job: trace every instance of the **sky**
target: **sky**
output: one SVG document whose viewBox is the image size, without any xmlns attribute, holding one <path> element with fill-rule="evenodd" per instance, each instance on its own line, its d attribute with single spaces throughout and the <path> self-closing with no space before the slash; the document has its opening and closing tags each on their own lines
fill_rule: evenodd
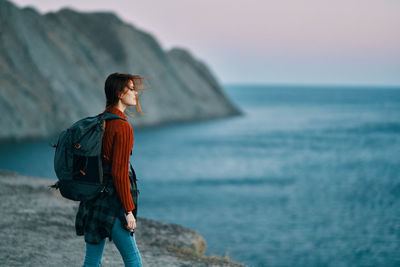
<svg viewBox="0 0 400 267">
<path fill-rule="evenodd" d="M 112 11 L 125 21 L 144 31 L 151 33 L 165 50 L 175 46 L 187 49 L 197 58 L 205 62 L 216 76 L 218 81 L 224 84 L 304 84 L 327 85 L 383 85 L 400 86 L 400 0 L 233 0 L 170 0 L 166 1 L 144 0 L 96 0 L 11 0 L 20 7 L 32 6 L 42 13 L 52 11 L 67 7 L 80 11 Z"/>
</svg>

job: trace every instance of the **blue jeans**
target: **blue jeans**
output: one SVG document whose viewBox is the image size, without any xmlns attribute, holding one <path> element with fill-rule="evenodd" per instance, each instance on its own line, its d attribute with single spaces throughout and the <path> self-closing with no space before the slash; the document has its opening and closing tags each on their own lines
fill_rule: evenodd
<svg viewBox="0 0 400 267">
<path fill-rule="evenodd" d="M 135 239 L 135 235 L 131 236 L 129 231 L 126 230 L 121 227 L 120 219 L 116 218 L 115 222 L 112 229 L 112 238 L 122 257 L 126 267 L 141 267 L 142 263 L 141 256 L 137 247 Z M 106 241 L 106 237 L 103 241 L 96 245 L 92 244 L 86 243 L 86 254 L 84 263 L 82 267 L 90 267 L 94 266 L 97 267 L 101 265 L 101 262 L 104 248 Z"/>
</svg>

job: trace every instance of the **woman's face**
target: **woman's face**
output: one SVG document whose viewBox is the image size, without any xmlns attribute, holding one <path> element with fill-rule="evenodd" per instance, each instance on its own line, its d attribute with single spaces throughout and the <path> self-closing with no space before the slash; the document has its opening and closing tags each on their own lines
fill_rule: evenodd
<svg viewBox="0 0 400 267">
<path fill-rule="evenodd" d="M 125 88 L 125 90 L 120 99 L 122 103 L 123 104 L 127 106 L 132 106 L 137 104 L 136 102 L 136 98 L 137 92 L 134 87 L 132 80 L 130 80 Z"/>
</svg>

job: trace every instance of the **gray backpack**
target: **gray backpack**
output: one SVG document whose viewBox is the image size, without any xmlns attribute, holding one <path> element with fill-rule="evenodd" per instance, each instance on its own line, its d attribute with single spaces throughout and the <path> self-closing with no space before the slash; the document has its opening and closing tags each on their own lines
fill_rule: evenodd
<svg viewBox="0 0 400 267">
<path fill-rule="evenodd" d="M 59 136 L 57 144 L 53 146 L 56 147 L 54 161 L 54 167 L 58 180 L 55 184 L 50 187 L 59 189 L 62 196 L 70 200 L 81 201 L 89 200 L 94 198 L 104 191 L 107 185 L 103 181 L 103 171 L 101 155 L 103 133 L 105 128 L 105 121 L 112 119 L 125 119 L 112 113 L 105 112 L 95 116 L 84 118 L 76 122 L 70 127 L 62 132 Z"/>
</svg>

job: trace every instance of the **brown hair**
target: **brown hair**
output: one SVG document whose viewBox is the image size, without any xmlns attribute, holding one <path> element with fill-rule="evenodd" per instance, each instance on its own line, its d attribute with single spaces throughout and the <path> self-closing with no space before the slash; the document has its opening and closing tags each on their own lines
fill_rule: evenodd
<svg viewBox="0 0 400 267">
<path fill-rule="evenodd" d="M 143 113 L 140 106 L 139 101 L 139 95 L 145 90 L 151 88 L 143 88 L 143 82 L 145 78 L 142 76 L 116 72 L 109 75 L 106 80 L 104 89 L 106 98 L 106 105 L 105 112 L 109 111 L 112 108 L 117 104 L 121 95 L 125 93 L 125 87 L 128 85 L 129 81 L 132 81 L 135 89 L 138 93 L 136 96 L 136 112 L 138 112 L 142 115 Z"/>
</svg>

